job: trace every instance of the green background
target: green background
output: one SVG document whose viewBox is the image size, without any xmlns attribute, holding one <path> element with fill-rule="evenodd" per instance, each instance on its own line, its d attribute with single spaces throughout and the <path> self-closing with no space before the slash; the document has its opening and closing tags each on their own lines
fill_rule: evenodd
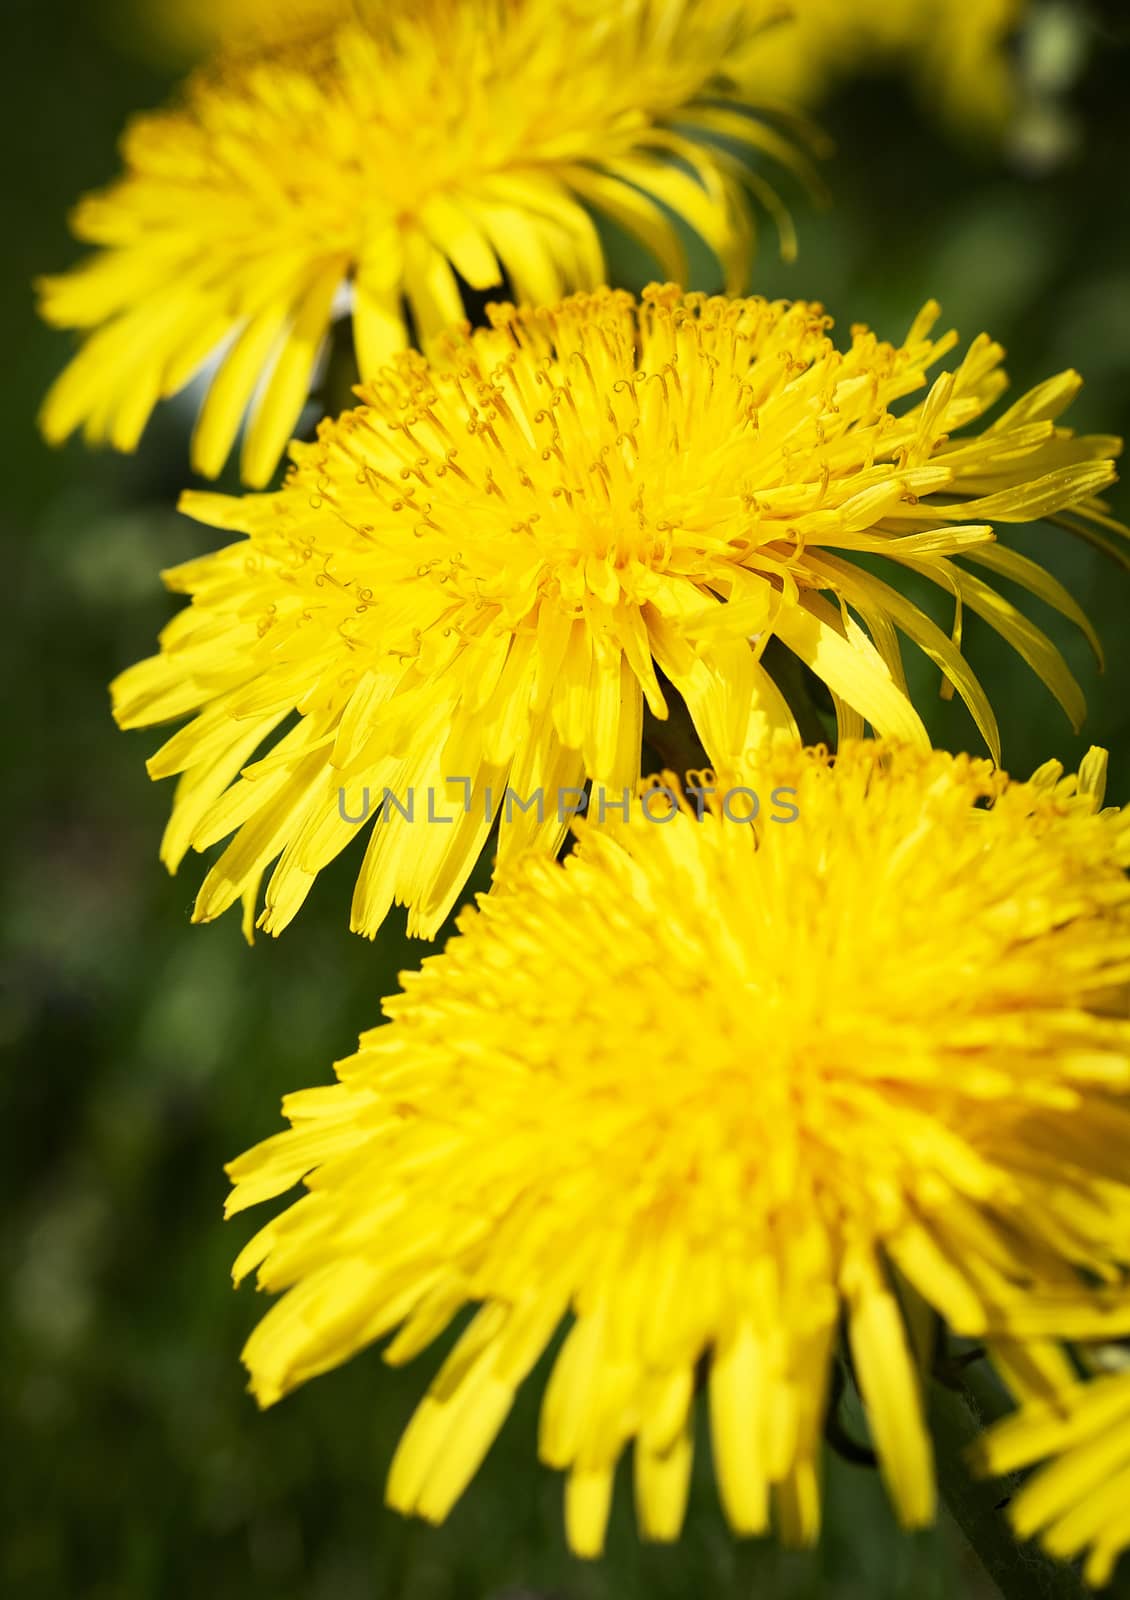
<svg viewBox="0 0 1130 1600">
<path fill-rule="evenodd" d="M 7 711 L 3 910 L 7 978 L 0 1007 L 4 1305 L 0 1325 L 5 1461 L 0 1593 L 56 1600 L 161 1597 L 452 1600 L 710 1595 L 925 1600 L 995 1594 L 950 1521 L 915 1539 L 897 1532 L 873 1472 L 831 1462 L 825 1538 L 815 1554 L 783 1554 L 770 1544 L 735 1545 L 717 1511 L 703 1448 L 685 1538 L 674 1552 L 639 1547 L 622 1483 L 605 1562 L 586 1566 L 563 1547 L 560 1480 L 534 1464 L 536 1395 L 528 1394 L 446 1529 L 407 1524 L 382 1508 L 382 1478 L 395 1440 L 438 1360 L 434 1353 L 393 1374 L 371 1352 L 260 1417 L 245 1392 L 238 1353 L 263 1304 L 230 1289 L 228 1266 L 255 1221 L 222 1224 L 223 1162 L 276 1128 L 281 1094 L 325 1079 L 420 949 L 408 947 L 395 917 L 374 947 L 346 932 L 352 860 L 327 873 L 287 937 L 246 949 L 234 915 L 205 930 L 188 926 L 199 862 L 168 880 L 155 858 L 170 793 L 147 782 L 142 763 L 159 738 L 114 731 L 105 683 L 145 653 L 172 608 L 157 571 L 209 547 L 212 536 L 170 509 L 186 483 L 187 410 L 165 407 L 135 460 L 44 448 L 33 415 L 68 342 L 35 322 L 29 280 L 76 259 L 64 225 L 68 205 L 115 172 L 114 141 L 129 112 L 161 102 L 172 80 L 113 17 L 80 0 L 5 0 L 2 149 L 6 150 L 1 504 L 7 620 L 0 634 Z M 824 212 L 790 192 L 801 231 L 800 263 L 782 265 L 767 232 L 752 288 L 824 300 L 844 328 L 861 319 L 897 339 L 929 295 L 968 338 L 986 327 L 1006 343 L 1018 385 L 1074 364 L 1089 381 L 1072 417 L 1078 427 L 1130 432 L 1130 215 L 1123 187 L 1130 119 L 1118 5 L 1085 28 L 1082 8 L 1053 5 L 1025 58 L 1025 116 L 1005 151 L 941 126 L 894 76 L 846 86 L 823 113 L 839 149 L 826 170 L 836 203 Z M 1126 628 L 1130 577 L 1054 528 L 1015 534 L 1065 581 L 1096 620 L 1109 652 L 1103 677 L 1070 627 L 1043 617 L 1084 683 L 1093 710 L 1087 736 L 1112 748 L 1113 800 L 1130 795 Z M 1005 764 L 1022 773 L 1052 754 L 1073 762 L 1084 749 L 1037 681 L 973 619 L 966 649 L 992 689 L 1005 733 Z M 963 712 L 938 701 L 936 676 L 918 679 L 939 743 L 971 739 Z M 641 264 L 616 252 L 620 280 L 640 282 Z M 714 287 L 708 261 L 699 257 L 699 287 Z"/>
</svg>

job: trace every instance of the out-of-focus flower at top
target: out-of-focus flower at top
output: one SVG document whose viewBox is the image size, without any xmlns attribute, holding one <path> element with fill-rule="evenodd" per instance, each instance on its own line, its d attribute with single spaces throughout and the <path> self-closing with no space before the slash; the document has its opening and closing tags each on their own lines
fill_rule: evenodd
<svg viewBox="0 0 1130 1600">
<path fill-rule="evenodd" d="M 452 337 L 431 364 L 411 351 L 362 390 L 364 406 L 324 425 L 278 493 L 237 498 L 191 494 L 181 504 L 198 519 L 244 537 L 167 575 L 170 586 L 193 597 L 164 633 L 161 654 L 128 670 L 114 686 L 115 715 L 128 728 L 193 716 L 149 765 L 153 777 L 182 774 L 163 854 L 168 866 L 235 833 L 201 889 L 195 916 L 208 921 L 241 899 L 249 912 L 266 869 L 278 856 L 260 925 L 277 933 L 294 917 L 319 872 L 357 837 L 361 797 L 465 783 L 470 804 L 456 827 L 384 812 L 372 828 L 354 899 L 353 927 L 372 936 L 394 902 L 410 905 L 412 931 L 432 937 L 453 905 L 500 812 L 502 862 L 531 842 L 555 851 L 567 830 L 557 815 L 503 813 L 508 784 L 522 797 L 592 782 L 632 788 L 640 773 L 643 706 L 665 719 L 672 690 L 685 702 L 710 761 L 723 766 L 796 723 L 761 658 L 773 635 L 826 682 L 838 704 L 841 737 L 875 731 L 926 746 L 926 731 L 907 694 L 898 633 L 920 646 L 971 708 L 990 750 L 1000 749 L 992 706 L 953 638 L 865 563 L 876 555 L 925 578 L 995 628 L 1033 667 L 1079 725 L 1084 696 L 1054 645 L 985 578 L 1009 579 L 1091 630 L 1071 596 L 1039 565 L 995 540 L 994 527 L 1074 511 L 1086 526 L 1106 519 L 1096 495 L 1113 480 L 1117 438 L 1077 436 L 1057 422 L 1081 383 L 1070 371 L 1040 385 L 987 425 L 979 421 L 1007 387 L 1000 346 L 982 335 L 951 368 L 927 378 L 957 340 L 931 333 L 939 308 L 928 305 L 899 346 L 857 326 L 841 352 L 821 305 L 685 296 L 670 285 L 633 296 L 604 289 L 537 312 L 496 308 L 494 328 Z"/>
<path fill-rule="evenodd" d="M 256 488 L 268 482 L 303 410 L 334 313 L 348 300 L 359 370 L 369 377 L 411 337 L 419 344 L 464 315 L 464 290 L 486 291 L 508 279 L 514 299 L 542 304 L 606 280 L 605 254 L 593 215 L 609 218 L 643 244 L 670 278 L 687 279 L 678 221 L 700 235 L 716 255 L 730 291 L 748 283 L 757 196 L 776 214 L 787 252 L 795 247 L 789 219 L 766 180 L 732 152 L 735 145 L 808 170 L 790 140 L 749 109 L 756 83 L 740 69 L 776 0 L 622 0 L 614 6 L 546 0 L 394 0 L 371 10 L 372 21 L 338 29 L 329 50 L 231 63 L 190 79 L 181 106 L 136 120 L 124 139 L 125 174 L 109 189 L 83 200 L 73 218 L 74 232 L 98 252 L 40 287 L 42 316 L 59 327 L 81 330 L 85 341 L 44 402 L 41 427 L 53 443 L 83 427 L 88 441 L 133 450 L 158 402 L 179 392 L 208 361 L 218 361 L 192 442 L 193 467 L 208 478 L 222 470 L 249 412 L 242 454 L 243 479 Z"/>
<path fill-rule="evenodd" d="M 756 65 L 789 103 L 815 106 L 833 85 L 852 75 L 901 68 L 913 79 L 921 98 L 957 125 L 982 132 L 1002 129 L 1016 101 L 1016 84 L 1009 46 L 1028 9 L 1028 0 L 873 0 L 867 4 L 847 0 L 792 0 L 793 25 L 768 31 L 753 53 Z"/>
<path fill-rule="evenodd" d="M 289 1097 L 291 1128 L 233 1163 L 233 1212 L 306 1184 L 307 1192 L 246 1246 L 235 1271 L 284 1296 L 253 1333 L 243 1355 L 262 1405 L 391 1335 L 385 1360 L 401 1364 L 433 1343 L 467 1305 L 478 1308 L 403 1435 L 387 1487 L 392 1506 L 441 1522 L 479 1467 L 522 1384 L 564 1323 L 540 1418 L 540 1458 L 569 1474 L 565 1513 L 571 1545 L 585 1556 L 600 1551 L 618 1459 L 633 1444 L 637 1513 L 648 1538 L 676 1539 L 683 1520 L 694 1447 L 696 1379 L 706 1385 L 713 1458 L 723 1505 L 734 1531 L 811 1543 L 820 1528 L 820 1455 L 831 1371 L 843 1329 L 883 1474 L 901 1521 L 917 1527 L 932 1519 L 936 1492 L 921 1373 L 930 1365 L 931 1307 L 960 1335 L 986 1341 L 1010 1386 L 1030 1398 L 1065 1375 L 1054 1337 L 1117 1337 L 1130 1329 L 1130 1022 L 1109 1012 L 1109 997 L 1130 975 L 1130 818 L 1101 806 L 1105 759 L 1094 751 L 1074 779 L 1053 764 L 1019 784 L 983 761 L 866 743 L 828 754 L 784 748 L 731 776 L 749 792 L 790 794 L 796 820 L 737 820 L 722 773 L 702 819 L 655 789 L 614 833 L 588 829 L 564 867 L 532 858 L 460 920 L 461 933 L 384 1007 L 387 1018 L 337 1070 L 339 1082 Z"/>
<path fill-rule="evenodd" d="M 270 52 L 295 48 L 307 51 L 321 47 L 341 24 L 357 19 L 388 0 L 135 0 L 139 25 L 145 35 L 165 45 L 178 55 L 233 55 Z"/>
</svg>

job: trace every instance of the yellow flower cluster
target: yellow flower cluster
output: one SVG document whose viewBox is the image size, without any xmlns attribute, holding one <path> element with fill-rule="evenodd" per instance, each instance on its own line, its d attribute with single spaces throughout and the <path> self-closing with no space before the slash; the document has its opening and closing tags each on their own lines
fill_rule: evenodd
<svg viewBox="0 0 1130 1600">
<path fill-rule="evenodd" d="M 993 702 L 963 652 L 963 617 L 973 612 L 1029 665 L 1079 727 L 1084 690 L 1015 592 L 1067 617 L 1100 654 L 1089 619 L 1058 580 L 1009 542 L 1012 526 L 1046 520 L 1102 546 L 1125 535 L 1106 501 L 1122 441 L 1064 425 L 1081 378 L 1062 371 L 1005 405 L 1004 350 L 984 333 L 961 350 L 930 302 L 897 343 L 856 324 L 840 336 L 822 304 L 746 297 L 757 204 L 793 230 L 758 161 L 808 172 L 795 108 L 848 64 L 909 57 L 946 100 L 985 122 L 1009 99 L 1003 51 L 1019 2 L 797 0 L 791 22 L 772 0 L 183 0 L 169 10 L 211 51 L 174 104 L 128 130 L 121 179 L 77 208 L 74 231 L 95 253 L 39 287 L 46 320 L 83 338 L 42 409 L 45 436 L 135 448 L 156 405 L 207 375 L 191 460 L 215 478 L 241 436 L 243 482 L 262 491 L 290 444 L 286 479 L 269 494 L 186 493 L 181 509 L 235 541 L 165 575 L 188 602 L 112 693 L 122 727 L 177 724 L 148 770 L 179 779 L 161 854 L 169 868 L 226 840 L 195 902 L 199 922 L 242 902 L 246 932 L 286 928 L 325 867 L 364 835 L 350 923 L 371 938 L 400 904 L 413 934 L 439 935 L 492 839 L 494 883 L 327 1085 L 288 1098 L 289 1129 L 232 1163 L 232 1212 L 306 1187 L 241 1253 L 235 1273 L 281 1295 L 245 1347 L 253 1392 L 264 1406 L 373 1344 L 401 1363 L 463 1326 L 396 1452 L 387 1487 L 392 1506 L 440 1522 L 469 1484 L 535 1364 L 554 1346 L 538 1441 L 542 1461 L 567 1473 L 565 1528 L 580 1555 L 601 1552 L 618 1461 L 630 1449 L 642 1534 L 672 1541 L 684 1523 L 701 1389 L 722 1505 L 733 1531 L 810 1544 L 820 1532 L 822 1455 L 843 1381 L 855 1385 L 892 1503 L 908 1528 L 932 1520 L 937 1491 L 926 1395 L 946 1334 L 980 1342 L 1017 1408 L 979 1443 L 982 1471 L 1040 1467 L 1011 1504 L 1015 1529 L 1105 1583 L 1130 1532 L 1130 1030 L 1130 812 L 1103 808 L 1106 755 L 1009 779 Z M 714 252 L 726 294 L 608 288 L 607 228 L 630 234 L 671 280 L 687 281 L 687 233 Z M 937 753 L 908 684 L 907 641 L 967 705 L 989 757 Z M 355 352 L 356 404 L 291 443 L 343 343 Z M 802 745 L 799 681 L 828 695 L 837 751 Z M 670 734 L 688 772 L 646 781 L 647 752 Z"/>
</svg>

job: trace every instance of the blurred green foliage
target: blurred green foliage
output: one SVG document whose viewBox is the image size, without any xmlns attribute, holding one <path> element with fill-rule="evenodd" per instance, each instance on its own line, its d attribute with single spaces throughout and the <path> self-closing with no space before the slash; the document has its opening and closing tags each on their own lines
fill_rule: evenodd
<svg viewBox="0 0 1130 1600">
<path fill-rule="evenodd" d="M 63 218 L 81 191 L 113 175 L 115 137 L 130 111 L 160 102 L 169 84 L 91 0 L 5 0 L 4 148 L 8 153 L 3 345 L 4 589 L 13 609 L 0 636 L 8 710 L 2 921 L 7 953 L 0 1031 L 8 1056 L 1 1089 L 4 1308 L 0 1323 L 6 1461 L 0 1593 L 43 1600 L 253 1600 L 497 1600 L 683 1596 L 935 1600 L 994 1593 L 951 1523 L 913 1540 L 897 1532 L 874 1473 L 831 1461 L 826 1536 L 815 1554 L 783 1554 L 770 1544 L 734 1545 L 716 1508 L 704 1439 L 686 1536 L 676 1552 L 639 1547 L 622 1483 L 606 1562 L 586 1567 L 564 1550 L 558 1478 L 535 1466 L 535 1384 L 445 1530 L 406 1524 L 381 1507 L 382 1478 L 395 1440 L 439 1357 L 392 1374 L 370 1353 L 260 1418 L 244 1391 L 237 1351 L 263 1305 L 229 1289 L 228 1264 L 255 1223 L 222 1224 L 223 1162 L 277 1128 L 281 1094 L 321 1080 L 377 1015 L 378 1000 L 420 956 L 393 923 L 374 948 L 347 934 L 345 910 L 354 862 L 338 863 L 283 941 L 245 948 L 235 918 L 203 930 L 187 923 L 197 868 L 170 882 L 155 859 L 170 794 L 147 783 L 142 763 L 156 741 L 113 731 L 104 685 L 116 671 L 147 652 L 171 609 L 157 571 L 208 547 L 213 536 L 170 509 L 186 480 L 186 408 L 164 408 L 136 460 L 45 450 L 34 433 L 34 408 L 65 355 L 65 339 L 35 324 L 29 280 L 74 258 Z M 931 294 L 968 338 L 987 327 L 1006 342 L 1018 384 L 1073 364 L 1089 379 L 1073 421 L 1096 430 L 1130 432 L 1130 214 L 1121 188 L 1130 132 L 1125 56 L 1110 35 L 1082 32 L 1079 7 L 1056 6 L 1062 55 L 1045 38 L 1022 133 L 1010 153 L 956 143 L 892 80 L 851 86 L 825 113 L 839 150 L 828 171 L 835 205 L 819 213 L 797 195 L 801 261 L 784 266 L 765 239 L 755 289 L 823 300 L 845 325 L 861 319 L 896 337 Z M 1046 619 L 1087 689 L 1093 713 L 1086 737 L 1112 747 L 1112 799 L 1128 798 L 1127 576 L 1063 533 L 1035 527 L 1016 539 L 1063 578 L 1094 617 L 1109 651 L 1105 677 L 1068 626 Z M 1022 664 L 972 619 L 965 640 L 1000 709 L 1007 764 L 1022 773 L 1053 753 L 1073 762 L 1085 747 Z M 941 703 L 926 669 L 916 679 L 939 743 L 974 740 L 961 707 Z M 621 254 L 617 275 L 638 283 L 642 266 Z M 716 286 L 709 261 L 698 258 L 699 287 Z"/>
</svg>

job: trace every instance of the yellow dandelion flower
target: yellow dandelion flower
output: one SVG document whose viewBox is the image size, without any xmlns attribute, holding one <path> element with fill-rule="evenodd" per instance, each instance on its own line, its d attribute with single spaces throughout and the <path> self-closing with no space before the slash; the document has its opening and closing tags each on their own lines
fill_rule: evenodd
<svg viewBox="0 0 1130 1600">
<path fill-rule="evenodd" d="M 501 863 L 532 844 L 554 853 L 568 830 L 557 797 L 589 779 L 621 793 L 639 778 L 644 707 L 666 718 L 668 682 L 687 705 L 711 762 L 730 764 L 768 733 L 797 729 L 760 656 L 772 634 L 819 674 L 837 697 L 843 737 L 876 731 L 925 746 L 927 736 L 905 690 L 898 631 L 923 649 L 967 701 L 993 751 L 999 747 L 992 707 L 953 640 L 895 588 L 855 564 L 856 555 L 885 555 L 986 619 L 1028 660 L 1079 723 L 1083 693 L 1048 639 L 971 567 L 1014 581 L 1088 627 L 1064 589 L 1032 561 L 993 542 L 993 524 L 1032 520 L 1068 508 L 1105 521 L 1091 497 L 1113 479 L 1114 438 L 1078 438 L 1055 422 L 1080 385 L 1073 372 L 1048 380 L 979 432 L 972 428 L 1006 385 L 999 346 L 982 336 L 952 369 L 926 380 L 957 336 L 931 337 L 937 307 L 927 307 L 899 347 L 855 327 L 847 351 L 836 350 L 821 306 L 703 298 L 655 288 L 638 305 L 623 291 L 576 297 L 548 311 L 498 310 L 494 329 L 456 336 L 434 366 L 409 353 L 362 392 L 366 404 L 322 428 L 317 444 L 294 448 L 295 467 L 281 492 L 239 499 L 191 493 L 181 504 L 194 517 L 246 537 L 166 575 L 170 587 L 193 597 L 163 635 L 161 654 L 130 669 L 113 686 L 117 720 L 128 728 L 194 715 L 149 764 L 154 778 L 182 774 L 162 857 L 173 871 L 188 852 L 236 835 L 203 884 L 195 917 L 208 921 L 242 898 L 250 915 L 264 871 L 278 858 L 259 925 L 276 934 L 293 918 L 319 871 L 357 837 L 368 812 L 392 794 L 372 828 L 354 899 L 353 928 L 372 936 L 394 902 L 410 905 L 412 932 L 435 935 L 501 814 Z"/>
<path fill-rule="evenodd" d="M 1087 1553 L 1084 1571 L 1087 1582 L 1097 1587 L 1110 1582 L 1120 1554 L 1130 1547 L 1130 1371 L 1120 1371 L 1086 1383 L 1078 1382 L 1052 1397 L 1031 1403 L 987 1433 L 979 1454 L 987 1471 L 1000 1475 L 1056 1458 L 1028 1481 L 1010 1503 L 1010 1515 L 1018 1535 L 1027 1538 L 1038 1534 L 1050 1555 L 1068 1561 Z"/>
<path fill-rule="evenodd" d="M 241 470 L 252 487 L 267 483 L 301 415 L 334 313 L 348 297 L 359 369 L 367 377 L 409 341 L 408 308 L 419 344 L 464 314 L 464 290 L 487 291 L 508 277 L 515 298 L 541 303 L 605 281 L 605 257 L 592 212 L 613 220 L 643 244 L 672 278 L 687 277 L 674 212 L 716 253 L 731 289 L 747 281 L 753 230 L 751 191 L 776 210 L 790 251 L 789 221 L 763 179 L 723 147 L 727 140 L 804 166 L 784 137 L 749 112 L 730 67 L 773 8 L 773 0 L 626 0 L 612 8 L 550 0 L 407 0 L 374 8 L 373 25 L 339 30 L 329 59 L 314 64 L 268 59 L 192 79 L 180 108 L 136 120 L 124 140 L 126 173 L 113 187 L 82 202 L 74 216 L 74 232 L 99 250 L 70 273 L 40 282 L 42 315 L 55 326 L 82 330 L 86 340 L 45 401 L 41 419 L 46 438 L 58 443 L 83 426 L 88 441 L 132 450 L 158 401 L 178 393 L 208 360 L 219 360 L 194 433 L 192 464 L 205 477 L 220 473 L 248 413 Z"/>
<path fill-rule="evenodd" d="M 793 25 L 767 31 L 753 48 L 751 65 L 791 104 L 814 106 L 835 83 L 854 73 L 902 66 L 913 76 L 923 97 L 956 123 L 979 129 L 1001 127 L 1016 101 L 1015 79 L 1008 47 L 1027 10 L 1026 0 L 882 0 L 868 6 L 847 4 L 842 0 L 793 0 Z"/>
<path fill-rule="evenodd" d="M 600 1551 L 617 1458 L 633 1442 L 636 1503 L 645 1536 L 672 1540 L 681 1529 L 691 1464 L 696 1374 L 706 1373 L 715 1470 L 726 1514 L 740 1535 L 766 1531 L 772 1503 L 784 1538 L 807 1543 L 819 1529 L 819 1442 L 841 1324 L 889 1492 L 905 1525 L 929 1522 L 936 1495 L 913 1331 L 923 1301 L 961 1335 L 998 1341 L 1007 1360 L 1055 1327 L 1094 1337 L 1130 1327 L 1130 1302 L 1118 1268 L 1130 1254 L 1130 1023 L 1105 1014 L 1106 996 L 1130 974 L 1130 816 L 1098 812 L 1106 758 L 1094 751 L 1076 780 L 1053 764 L 1024 785 L 981 761 L 868 742 L 828 754 L 783 747 L 732 782 L 705 779 L 684 798 L 652 788 L 615 831 L 588 828 L 564 867 L 529 856 L 503 887 L 463 913 L 458 937 L 414 974 L 331 1086 L 298 1093 L 284 1103 L 292 1127 L 233 1163 L 233 1213 L 305 1182 L 308 1193 L 249 1242 L 234 1271 L 284 1295 L 254 1331 L 243 1355 L 262 1405 L 390 1335 L 384 1358 L 396 1365 L 424 1350 L 467 1305 L 478 1308 L 409 1425 L 392 1464 L 387 1494 L 395 1509 L 442 1521 L 483 1460 L 521 1384 L 563 1328 L 541 1414 L 540 1458 L 569 1473 L 565 1512 L 571 1545 L 585 1556 Z"/>
<path fill-rule="evenodd" d="M 338 26 L 358 18 L 371 0 L 366 0 L 314 0 L 137 0 L 142 28 L 180 53 L 202 54 L 209 51 L 232 54 L 310 47 L 312 43 L 329 38 Z"/>
</svg>

